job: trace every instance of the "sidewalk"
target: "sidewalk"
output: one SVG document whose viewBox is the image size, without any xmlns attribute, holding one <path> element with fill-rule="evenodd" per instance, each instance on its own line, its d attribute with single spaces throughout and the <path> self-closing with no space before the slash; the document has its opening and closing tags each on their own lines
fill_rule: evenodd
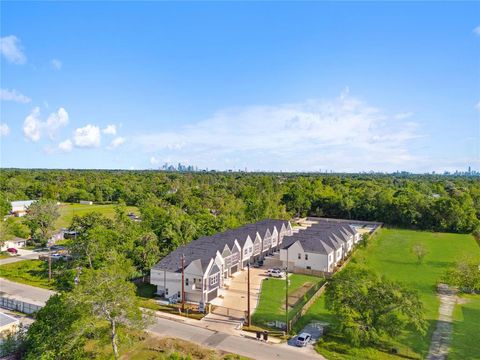
<svg viewBox="0 0 480 360">
<path fill-rule="evenodd" d="M 212 321 L 205 318 L 201 320 L 197 320 L 181 316 L 159 311 L 152 311 L 156 317 L 174 321 L 188 325 L 213 331 L 254 340 L 256 341 L 256 334 L 251 332 L 244 331 L 237 328 L 240 324 L 233 324 L 230 322 L 225 322 L 220 319 Z M 273 336 L 269 336 L 268 344 L 279 344 L 283 341 Z"/>
</svg>

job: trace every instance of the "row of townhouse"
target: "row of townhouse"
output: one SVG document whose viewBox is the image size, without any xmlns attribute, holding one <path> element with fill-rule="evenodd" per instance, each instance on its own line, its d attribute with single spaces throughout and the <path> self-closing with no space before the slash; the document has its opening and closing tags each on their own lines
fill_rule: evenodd
<svg viewBox="0 0 480 360">
<path fill-rule="evenodd" d="M 286 239 L 280 251 L 279 258 L 283 266 L 294 272 L 297 269 L 311 270 L 324 273 L 332 273 L 341 260 L 347 257 L 354 247 L 361 239 L 360 233 L 357 231 L 356 226 L 345 221 L 340 220 L 317 218 L 307 218 L 308 224 L 305 228 L 293 234 Z"/>
<path fill-rule="evenodd" d="M 200 238 L 178 248 L 165 257 L 150 270 L 150 283 L 156 285 L 158 294 L 168 298 L 181 300 L 182 292 L 182 268 L 183 266 L 185 301 L 208 303 L 218 296 L 220 287 L 225 286 L 225 280 L 251 263 L 280 250 L 285 237 L 292 235 L 292 227 L 288 221 L 267 219 L 256 223 L 247 225 L 210 236 Z"/>
</svg>

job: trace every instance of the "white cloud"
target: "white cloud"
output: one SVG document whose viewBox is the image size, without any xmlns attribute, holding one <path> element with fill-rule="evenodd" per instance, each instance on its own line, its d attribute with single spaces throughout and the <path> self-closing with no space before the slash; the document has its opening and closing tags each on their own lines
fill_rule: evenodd
<svg viewBox="0 0 480 360">
<path fill-rule="evenodd" d="M 63 65 L 62 61 L 61 61 L 58 59 L 52 59 L 50 62 L 51 65 L 53 69 L 58 70 L 60 70 L 61 69 Z"/>
<path fill-rule="evenodd" d="M 125 143 L 126 139 L 123 137 L 117 137 L 111 141 L 109 148 L 112 149 L 116 148 L 120 146 Z"/>
<path fill-rule="evenodd" d="M 10 131 L 10 129 L 8 125 L 4 123 L 0 123 L 0 136 L 5 136 L 9 135 Z"/>
<path fill-rule="evenodd" d="M 64 141 L 59 143 L 58 145 L 58 149 L 62 152 L 70 152 L 73 148 L 73 144 L 71 140 L 69 139 L 68 139 Z"/>
<path fill-rule="evenodd" d="M 30 98 L 20 93 L 13 89 L 14 90 L 4 89 L 0 89 L 0 100 L 5 101 L 11 101 L 21 103 L 28 103 L 32 100 Z"/>
<path fill-rule="evenodd" d="M 150 164 L 155 165 L 161 164 L 159 163 L 162 161 L 154 156 L 151 156 L 153 157 L 150 157 Z"/>
<path fill-rule="evenodd" d="M 100 127 L 88 124 L 84 127 L 76 129 L 74 134 L 74 138 L 73 138 L 75 146 L 88 148 L 95 147 L 99 147 L 101 140 Z"/>
<path fill-rule="evenodd" d="M 26 57 L 22 50 L 20 43 L 20 41 L 15 35 L 10 35 L 0 38 L 0 51 L 1 55 L 5 57 L 8 62 L 16 64 L 22 64 L 26 63 Z"/>
<path fill-rule="evenodd" d="M 478 26 L 476 28 L 475 27 L 473 31 L 476 35 L 480 36 L 480 25 Z"/>
<path fill-rule="evenodd" d="M 406 116 L 388 117 L 380 110 L 354 97 L 347 91 L 343 91 L 338 98 L 323 100 L 312 100 L 296 103 L 273 105 L 249 106 L 222 110 L 205 120 L 183 126 L 168 132 L 151 133 L 138 136 L 132 139 L 132 143 L 147 153 L 154 154 L 150 160 L 151 165 L 156 165 L 159 158 L 205 167 L 223 169 L 232 167 L 241 168 L 273 170 L 305 170 L 334 169 L 340 171 L 353 171 L 371 169 L 390 171 L 404 168 L 417 158 L 409 150 L 409 143 L 421 136 L 416 123 L 404 120 Z"/>
<path fill-rule="evenodd" d="M 68 114 L 64 108 L 60 108 L 55 112 L 50 114 L 46 121 L 42 121 L 40 118 L 40 111 L 39 107 L 35 107 L 27 117 L 25 118 L 23 126 L 23 132 L 26 138 L 36 142 L 40 140 L 42 136 L 46 134 L 50 139 L 54 139 L 57 132 L 61 128 L 67 125 L 69 121 L 69 117 Z"/>
<path fill-rule="evenodd" d="M 32 110 L 30 114 L 25 118 L 23 126 L 23 132 L 26 137 L 32 141 L 36 141 L 40 140 L 42 123 L 39 118 L 40 114 L 40 109 L 37 107 Z"/>
<path fill-rule="evenodd" d="M 117 131 L 116 126 L 112 124 L 108 125 L 103 129 L 102 130 L 103 133 L 109 135 L 116 135 Z"/>
</svg>

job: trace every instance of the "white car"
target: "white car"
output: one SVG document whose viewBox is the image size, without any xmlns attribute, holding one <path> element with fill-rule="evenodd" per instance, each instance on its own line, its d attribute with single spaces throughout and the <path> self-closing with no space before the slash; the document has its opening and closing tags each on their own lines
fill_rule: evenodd
<svg viewBox="0 0 480 360">
<path fill-rule="evenodd" d="M 267 275 L 270 277 L 279 278 L 283 278 L 285 275 L 284 271 L 280 270 L 282 269 L 273 268 L 275 269 L 270 269 L 267 271 Z"/>
<path fill-rule="evenodd" d="M 309 343 L 311 339 L 311 335 L 307 333 L 302 333 L 298 335 L 296 340 L 295 342 L 296 346 L 303 347 L 304 347 Z"/>
</svg>

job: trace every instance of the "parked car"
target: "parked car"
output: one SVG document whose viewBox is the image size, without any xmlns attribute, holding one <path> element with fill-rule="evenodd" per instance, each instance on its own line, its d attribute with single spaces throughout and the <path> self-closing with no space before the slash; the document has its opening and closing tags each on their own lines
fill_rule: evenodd
<svg viewBox="0 0 480 360">
<path fill-rule="evenodd" d="M 302 333 L 298 335 L 296 340 L 295 342 L 296 346 L 303 347 L 304 347 L 309 343 L 311 339 L 311 335 L 307 333 Z"/>
<path fill-rule="evenodd" d="M 263 266 L 264 264 L 263 260 L 259 260 L 255 263 L 254 263 L 253 267 L 255 268 L 259 268 Z"/>
<path fill-rule="evenodd" d="M 7 252 L 13 255 L 16 255 L 18 252 L 18 250 L 14 248 L 9 248 L 8 247 Z"/>
<path fill-rule="evenodd" d="M 270 269 L 267 271 L 267 275 L 270 277 L 281 278 L 285 276 L 285 274 L 283 270 L 276 268 L 272 268 L 274 269 Z"/>
</svg>

